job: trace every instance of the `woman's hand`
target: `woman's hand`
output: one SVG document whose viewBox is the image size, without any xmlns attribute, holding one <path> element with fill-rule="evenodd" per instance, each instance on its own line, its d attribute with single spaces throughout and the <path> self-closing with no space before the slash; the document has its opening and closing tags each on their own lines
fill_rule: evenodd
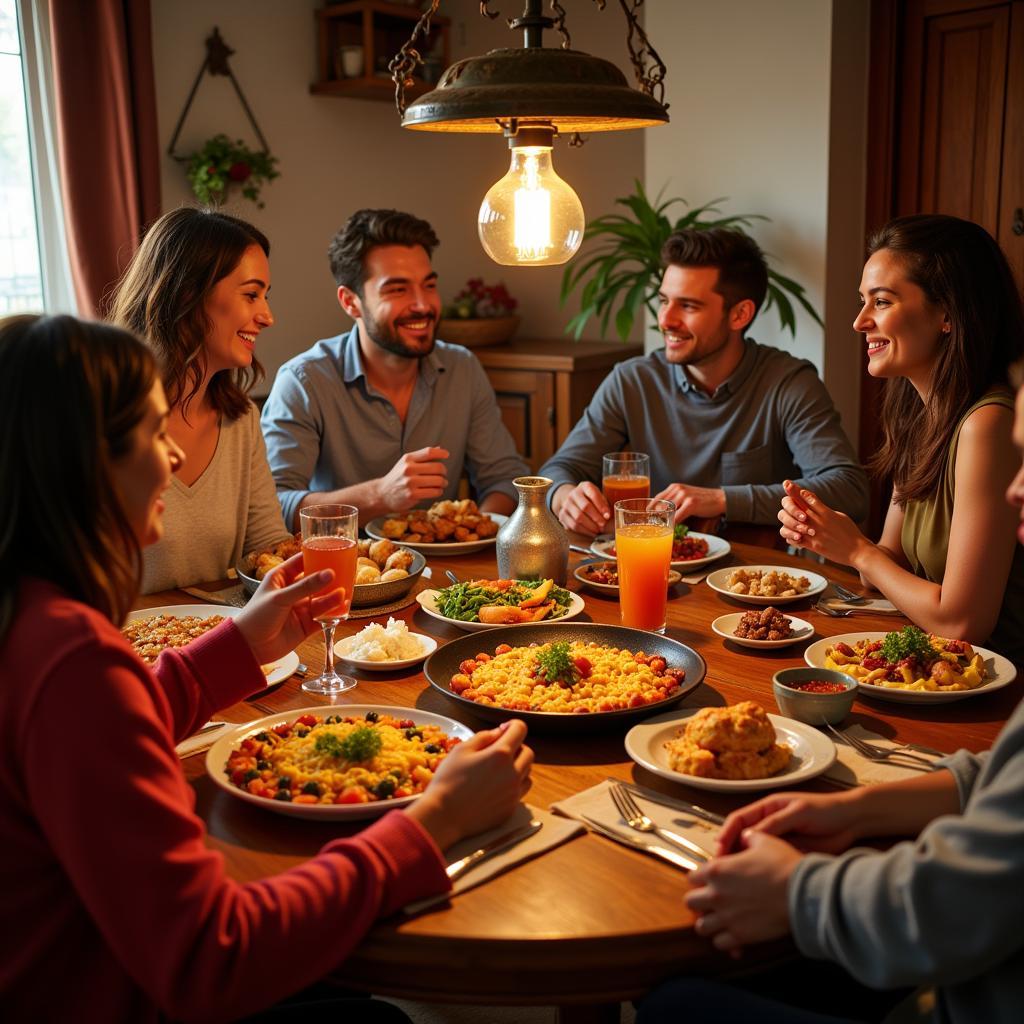
<svg viewBox="0 0 1024 1024">
<path fill-rule="evenodd" d="M 812 491 L 799 487 L 790 480 L 785 480 L 784 485 L 786 492 L 778 518 L 781 523 L 780 534 L 788 543 L 808 549 L 836 563 L 855 566 L 861 551 L 872 546 L 849 517 L 828 507 Z"/>
<path fill-rule="evenodd" d="M 497 729 L 483 731 L 456 745 L 446 757 L 422 797 L 407 809 L 406 813 L 418 820 L 442 850 L 463 838 L 483 832 L 500 824 L 510 816 L 530 787 L 530 769 L 534 758 L 533 751 L 524 744 L 527 728 L 521 720 L 503 722 Z"/>
<path fill-rule="evenodd" d="M 739 956 L 744 945 L 771 940 L 787 934 L 790 929 L 787 895 L 789 878 L 802 855 L 787 842 L 765 833 L 748 830 L 742 837 L 746 847 L 743 851 L 713 860 L 688 876 L 692 887 L 685 897 L 686 904 L 697 916 L 695 927 L 698 934 L 709 938 L 717 949 Z"/>
<path fill-rule="evenodd" d="M 318 629 L 315 615 L 326 613 L 337 604 L 337 591 L 332 591 L 317 597 L 313 596 L 333 581 L 334 575 L 330 569 L 297 580 L 304 568 L 301 552 L 268 573 L 247 605 L 233 621 L 262 665 L 281 658 Z"/>
<path fill-rule="evenodd" d="M 847 849 L 861 836 L 857 826 L 862 817 L 859 807 L 859 795 L 857 791 L 829 794 L 805 793 L 796 792 L 773 794 L 730 814 L 718 838 L 716 853 L 720 856 L 737 851 L 745 845 L 744 837 L 755 831 L 782 837 L 802 851 L 838 853 Z"/>
</svg>

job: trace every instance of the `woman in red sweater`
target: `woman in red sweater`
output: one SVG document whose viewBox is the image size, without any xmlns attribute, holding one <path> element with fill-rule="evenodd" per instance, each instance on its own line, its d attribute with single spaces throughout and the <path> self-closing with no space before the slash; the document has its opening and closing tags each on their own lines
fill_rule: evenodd
<svg viewBox="0 0 1024 1024">
<path fill-rule="evenodd" d="M 308 635 L 332 598 L 310 596 L 332 581 L 330 572 L 300 579 L 301 555 L 270 575 L 245 610 L 184 648 L 165 651 L 151 671 L 137 658 L 117 628 L 136 599 L 141 549 L 161 536 L 162 494 L 182 456 L 166 431 L 168 408 L 152 357 L 145 346 L 121 329 L 63 318 L 16 317 L 0 323 L 0 773 L 0 983 L 6 1019 L 99 1021 L 230 1020 L 253 1013 L 316 981 L 338 965 L 378 917 L 449 886 L 441 849 L 507 818 L 529 784 L 530 753 L 522 723 L 478 734 L 450 753 L 425 794 L 406 810 L 392 812 L 350 839 L 332 840 L 315 857 L 293 870 L 247 885 L 229 879 L 220 854 L 209 850 L 173 746 L 222 708 L 264 686 L 260 664 L 281 656 Z M 374 1005 L 366 1000 L 352 1009 L 352 1020 L 376 1020 Z"/>
</svg>

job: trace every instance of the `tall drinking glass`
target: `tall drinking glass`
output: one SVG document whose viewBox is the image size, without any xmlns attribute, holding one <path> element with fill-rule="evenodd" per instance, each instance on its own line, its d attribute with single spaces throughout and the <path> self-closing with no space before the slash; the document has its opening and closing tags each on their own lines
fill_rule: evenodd
<svg viewBox="0 0 1024 1024">
<path fill-rule="evenodd" d="M 620 499 L 615 505 L 615 541 L 619 582 L 620 616 L 623 625 L 659 633 L 665 633 L 668 579 L 671 557 L 675 503 L 660 499 Z"/>
<path fill-rule="evenodd" d="M 648 454 L 636 452 L 617 452 L 604 455 L 602 469 L 602 490 L 607 503 L 612 507 L 620 500 L 636 498 L 646 498 L 650 496 L 650 460 Z"/>
<path fill-rule="evenodd" d="M 338 592 L 338 603 L 327 612 L 317 617 L 323 629 L 326 647 L 324 669 L 320 677 L 302 682 L 302 690 L 329 696 L 343 692 L 356 686 L 356 680 L 351 677 L 337 674 L 334 667 L 334 632 L 338 623 L 348 618 L 352 600 L 357 558 L 358 510 L 352 505 L 326 504 L 306 507 L 300 510 L 300 519 L 304 570 L 307 575 L 325 569 L 334 570 L 334 581 L 315 595 Z"/>
</svg>

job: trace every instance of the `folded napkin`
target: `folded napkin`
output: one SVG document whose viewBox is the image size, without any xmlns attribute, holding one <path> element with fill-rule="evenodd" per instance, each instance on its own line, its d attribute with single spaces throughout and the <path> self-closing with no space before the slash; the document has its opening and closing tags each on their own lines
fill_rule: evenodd
<svg viewBox="0 0 1024 1024">
<path fill-rule="evenodd" d="M 862 612 L 880 614 L 902 614 L 898 608 L 885 598 L 869 599 L 851 603 L 836 597 L 830 598 L 822 598 L 819 603 L 826 605 L 833 610 L 838 611 L 852 610 L 854 612 Z"/>
<path fill-rule="evenodd" d="M 681 575 L 680 581 L 690 585 L 697 584 L 703 581 L 709 573 L 715 567 L 713 566 L 708 568 L 695 571 L 693 573 Z"/>
<path fill-rule="evenodd" d="M 519 827 L 525 827 L 532 819 L 541 820 L 543 827 L 517 844 L 483 860 L 456 879 L 451 890 L 407 905 L 404 909 L 406 914 L 414 914 L 477 886 L 521 863 L 540 855 L 585 831 L 580 824 L 555 817 L 551 814 L 522 803 L 513 814 L 496 828 L 461 841 L 445 852 L 449 865 L 484 846 L 492 840 Z"/>
<path fill-rule="evenodd" d="M 825 774 L 825 779 L 849 788 L 910 778 L 923 773 L 898 762 L 876 761 L 865 758 L 851 747 L 836 740 L 837 760 Z M 882 747 L 895 750 L 901 747 L 900 743 L 878 735 L 857 724 L 853 724 L 842 731 Z M 938 763 L 938 759 L 912 750 L 914 756 Z"/>
<path fill-rule="evenodd" d="M 175 749 L 179 758 L 185 758 L 208 749 L 224 734 L 225 730 L 239 724 L 226 722 L 216 723 L 210 722 L 206 725 L 217 725 L 219 728 L 211 728 L 204 732 L 200 731 L 180 742 Z"/>
<path fill-rule="evenodd" d="M 195 587 L 186 587 L 180 588 L 186 593 L 201 600 L 205 603 L 221 604 L 236 607 L 245 607 L 250 596 L 242 584 L 231 584 L 225 588 L 210 591 Z"/>
<path fill-rule="evenodd" d="M 714 852 L 715 842 L 721 828 L 687 810 L 687 803 L 631 783 L 625 783 L 642 811 L 660 826 L 669 829 L 694 842 L 711 856 Z M 614 780 L 607 780 L 552 805 L 552 811 L 567 817 L 577 818 L 588 817 L 614 831 L 621 833 L 626 839 L 654 845 L 674 847 L 671 843 L 651 833 L 641 833 L 626 825 L 613 802 L 610 793 Z"/>
</svg>

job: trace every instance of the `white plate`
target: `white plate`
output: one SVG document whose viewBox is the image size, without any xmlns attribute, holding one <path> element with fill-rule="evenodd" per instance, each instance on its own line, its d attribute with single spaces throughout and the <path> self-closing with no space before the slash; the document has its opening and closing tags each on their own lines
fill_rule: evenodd
<svg viewBox="0 0 1024 1024">
<path fill-rule="evenodd" d="M 693 570 L 699 568 L 723 557 L 731 552 L 731 546 L 727 541 L 720 537 L 694 531 L 690 531 L 687 536 L 703 539 L 708 543 L 709 554 L 702 558 L 686 560 L 674 560 L 670 563 L 673 568 L 685 571 Z M 615 556 L 609 552 L 614 548 L 614 535 L 598 535 L 591 545 L 590 550 L 602 557 L 614 560 Z"/>
<path fill-rule="evenodd" d="M 711 624 L 712 630 L 718 635 L 739 645 L 752 648 L 769 649 L 784 647 L 810 638 L 814 632 L 814 626 L 810 623 L 794 616 L 787 616 L 790 620 L 793 635 L 785 639 L 771 640 L 761 640 L 739 637 L 734 633 L 744 613 L 732 613 L 717 617 Z"/>
<path fill-rule="evenodd" d="M 592 561 L 581 563 L 574 571 L 574 577 L 582 583 L 599 591 L 617 595 L 619 591 L 619 584 L 607 584 L 594 581 L 584 574 L 583 570 L 596 565 L 615 565 L 615 560 L 611 559 L 604 562 Z M 668 575 L 668 587 L 672 586 L 681 580 L 680 573 L 671 569 Z"/>
<path fill-rule="evenodd" d="M 815 596 L 823 591 L 828 585 L 828 580 L 819 574 L 804 569 L 791 566 L 747 565 L 716 570 L 708 575 L 706 582 L 715 591 L 725 596 L 744 603 L 759 605 L 780 605 L 792 603 Z M 798 595 L 785 597 L 779 596 L 769 597 L 735 593 L 728 588 L 727 581 L 731 574 L 739 569 L 743 569 L 749 572 L 759 571 L 763 573 L 773 572 L 784 572 L 795 577 L 805 576 L 809 581 L 810 587 Z"/>
<path fill-rule="evenodd" d="M 165 606 L 135 610 L 129 613 L 125 620 L 125 624 L 153 616 L 166 614 L 175 617 L 189 617 L 206 618 L 216 614 L 224 618 L 232 618 L 238 615 L 243 609 L 237 607 L 212 604 L 185 605 Z M 283 657 L 264 666 L 267 686 L 275 685 L 290 677 L 298 669 L 300 662 L 297 652 L 293 651 Z"/>
<path fill-rule="evenodd" d="M 949 691 L 917 691 L 860 683 L 857 696 L 872 697 L 899 703 L 918 704 L 935 704 L 957 701 L 990 693 L 1008 685 L 1016 679 L 1017 671 L 1014 665 L 1006 658 L 992 651 L 973 645 L 975 651 L 983 656 L 988 678 L 984 684 L 971 690 Z M 825 649 L 843 641 L 851 646 L 859 640 L 882 640 L 887 634 L 881 631 L 842 634 L 825 638 L 809 646 L 804 655 L 806 663 L 812 667 L 825 668 Z"/>
<path fill-rule="evenodd" d="M 826 771 L 836 759 L 836 750 L 833 741 L 813 726 L 772 714 L 767 715 L 775 729 L 778 743 L 789 743 L 794 752 L 786 769 L 768 778 L 752 780 L 727 780 L 706 778 L 684 774 L 670 769 L 664 743 L 676 737 L 681 726 L 701 708 L 694 708 L 683 712 L 670 712 L 647 720 L 631 729 L 625 737 L 625 748 L 630 757 L 638 764 L 661 777 L 701 789 L 731 792 L 749 792 L 785 786 L 808 780 Z"/>
<path fill-rule="evenodd" d="M 421 653 L 412 658 L 387 661 L 375 661 L 355 659 L 348 656 L 345 652 L 346 642 L 354 638 L 356 634 L 338 641 L 334 646 L 336 656 L 350 665 L 363 671 L 379 671 L 384 672 L 411 667 L 418 664 L 437 649 L 437 641 L 433 638 L 424 634 L 409 631 L 408 636 L 419 641 L 421 648 Z"/>
<path fill-rule="evenodd" d="M 361 716 L 373 711 L 411 720 L 418 725 L 436 724 L 448 735 L 465 740 L 473 736 L 473 731 L 453 719 L 412 708 L 371 705 L 350 705 L 338 704 L 288 710 L 247 723 L 220 736 L 207 752 L 206 769 L 214 783 L 231 795 L 244 801 L 286 816 L 318 820 L 356 819 L 380 816 L 392 809 L 405 806 L 417 799 L 418 795 L 403 798 L 377 801 L 363 804 L 298 804 L 264 798 L 242 790 L 232 784 L 224 773 L 229 754 L 247 737 L 286 721 L 293 721 L 303 714 L 309 713 L 324 716 L 331 714 Z"/>
<path fill-rule="evenodd" d="M 425 554 L 446 555 L 454 555 L 475 552 L 496 544 L 496 535 L 484 540 L 446 543 L 411 543 L 401 538 L 386 538 L 381 531 L 381 526 L 386 516 L 381 516 L 369 522 L 364 528 L 367 535 L 375 539 L 392 539 L 396 544 Z M 508 520 L 509 516 L 493 513 L 485 513 L 501 527 Z"/>
<path fill-rule="evenodd" d="M 438 620 L 457 627 L 467 632 L 474 632 L 507 626 L 549 624 L 556 624 L 566 622 L 574 618 L 580 614 L 585 606 L 583 599 L 576 594 L 571 592 L 571 600 L 569 608 L 566 614 L 557 618 L 547 618 L 538 623 L 490 624 L 455 620 L 444 616 L 437 607 L 436 599 L 439 592 L 433 589 L 426 589 L 416 595 L 416 599 L 425 613 Z"/>
</svg>

